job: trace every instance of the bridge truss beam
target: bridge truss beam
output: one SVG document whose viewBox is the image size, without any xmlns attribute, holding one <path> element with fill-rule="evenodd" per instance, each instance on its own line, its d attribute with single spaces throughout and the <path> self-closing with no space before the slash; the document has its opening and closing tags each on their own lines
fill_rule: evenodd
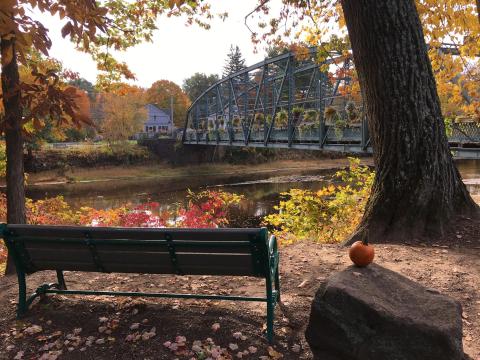
<svg viewBox="0 0 480 360">
<path fill-rule="evenodd" d="M 327 150 L 354 153 L 368 153 L 372 152 L 367 119 L 365 115 L 361 98 L 350 95 L 345 95 L 343 91 L 350 83 L 347 70 L 351 67 L 351 59 L 338 53 L 332 53 L 326 62 L 320 66 L 316 61 L 316 52 L 312 49 L 310 56 L 299 59 L 292 53 L 283 54 L 263 61 L 220 80 L 209 88 L 193 102 L 187 113 L 182 140 L 184 144 L 195 144 Z M 480 127 L 475 123 L 452 124 L 448 134 L 453 155 L 462 158 L 480 158 Z M 337 76 L 331 78 L 327 72 L 321 70 L 329 67 L 336 71 Z"/>
</svg>

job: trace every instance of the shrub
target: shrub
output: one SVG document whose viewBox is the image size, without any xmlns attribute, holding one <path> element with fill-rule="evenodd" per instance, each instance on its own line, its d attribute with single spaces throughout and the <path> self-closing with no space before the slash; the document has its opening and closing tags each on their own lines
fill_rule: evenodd
<svg viewBox="0 0 480 360">
<path fill-rule="evenodd" d="M 102 226 L 149 227 L 153 228 L 164 227 L 216 228 L 228 225 L 230 218 L 230 211 L 233 206 L 238 205 L 243 197 L 236 194 L 219 191 L 208 190 L 197 193 L 189 191 L 186 206 L 180 206 L 176 209 L 168 210 L 162 209 L 159 203 L 151 202 L 138 205 L 126 204 L 117 208 L 102 210 L 86 207 L 76 210 L 72 209 L 62 196 L 36 201 L 28 199 L 26 203 L 27 211 L 27 222 L 31 224 L 70 225 Z M 6 222 L 6 195 L 0 192 L 0 222 Z M 5 245 L 0 240 L 0 275 L 3 269 L 7 256 Z"/>
<path fill-rule="evenodd" d="M 360 165 L 360 159 L 349 158 L 350 163 L 348 169 L 337 172 L 335 177 L 342 181 L 342 185 L 329 185 L 317 191 L 297 189 L 292 189 L 288 192 L 282 194 L 283 198 L 275 208 L 278 212 L 264 217 L 265 224 L 273 228 L 275 233 L 284 245 L 302 239 L 309 239 L 320 242 L 338 242 L 344 240 L 355 228 L 359 223 L 369 195 L 371 186 L 373 182 L 374 174 L 368 167 Z"/>
</svg>

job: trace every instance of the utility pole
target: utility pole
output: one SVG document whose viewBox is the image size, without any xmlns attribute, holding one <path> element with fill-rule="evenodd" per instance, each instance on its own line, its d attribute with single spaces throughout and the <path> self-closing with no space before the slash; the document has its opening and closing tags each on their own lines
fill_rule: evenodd
<svg viewBox="0 0 480 360">
<path fill-rule="evenodd" d="M 173 102 L 173 96 L 171 96 L 170 99 L 170 113 L 172 124 L 172 129 L 171 127 L 172 134 L 170 135 L 173 135 L 174 124 L 173 115 L 174 117 Z"/>
</svg>

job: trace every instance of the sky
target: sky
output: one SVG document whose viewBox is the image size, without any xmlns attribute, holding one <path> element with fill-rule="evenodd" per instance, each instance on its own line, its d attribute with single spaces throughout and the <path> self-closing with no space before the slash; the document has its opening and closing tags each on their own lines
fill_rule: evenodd
<svg viewBox="0 0 480 360">
<path fill-rule="evenodd" d="M 138 45 L 119 55 L 119 59 L 126 62 L 137 77 L 136 86 L 148 87 L 157 80 L 166 79 L 181 85 L 184 79 L 199 71 L 208 74 L 221 74 L 226 57 L 231 45 L 238 45 L 246 61 L 247 66 L 263 60 L 265 52 L 261 50 L 255 55 L 250 32 L 244 24 L 244 17 L 257 6 L 259 0 L 211 0 L 213 14 L 228 11 L 229 16 L 223 21 L 218 18 L 211 21 L 211 30 L 203 29 L 195 25 L 185 26 L 185 18 L 173 18 L 161 17 L 157 22 L 158 29 L 155 33 L 152 43 L 146 43 Z M 97 75 L 96 66 L 89 55 L 76 51 L 74 44 L 62 38 L 60 34 L 62 23 L 56 18 L 45 15 L 39 15 L 42 22 L 48 29 L 53 44 L 49 55 L 63 62 L 65 68 L 78 72 L 80 76 L 94 83 Z"/>
</svg>

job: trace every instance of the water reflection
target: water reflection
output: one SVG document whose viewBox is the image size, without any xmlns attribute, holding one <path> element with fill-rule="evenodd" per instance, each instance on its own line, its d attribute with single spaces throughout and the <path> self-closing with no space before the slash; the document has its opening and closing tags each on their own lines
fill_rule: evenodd
<svg viewBox="0 0 480 360">
<path fill-rule="evenodd" d="M 457 160 L 456 163 L 457 167 L 459 170 L 463 178 L 465 179 L 480 178 L 480 160 Z"/>
<path fill-rule="evenodd" d="M 294 188 L 317 190 L 331 182 L 334 171 L 317 170 L 313 169 L 286 176 L 265 173 L 241 176 L 191 176 L 179 179 L 171 179 L 157 178 L 113 181 L 82 184 L 68 184 L 30 187 L 26 195 L 35 200 L 58 195 L 63 195 L 65 199 L 72 207 L 77 208 L 87 206 L 99 209 L 106 209 L 120 206 L 126 203 L 138 204 L 150 201 L 160 202 L 162 209 L 170 209 L 186 202 L 187 189 L 198 190 L 206 188 L 216 188 L 244 195 L 245 199 L 242 203 L 238 215 L 239 227 L 245 219 L 245 223 L 251 223 L 251 218 L 260 218 L 271 212 L 280 199 L 280 194 Z M 480 194 L 480 160 L 462 160 L 457 163 L 459 170 L 467 181 L 467 185 L 472 194 Z"/>
</svg>

